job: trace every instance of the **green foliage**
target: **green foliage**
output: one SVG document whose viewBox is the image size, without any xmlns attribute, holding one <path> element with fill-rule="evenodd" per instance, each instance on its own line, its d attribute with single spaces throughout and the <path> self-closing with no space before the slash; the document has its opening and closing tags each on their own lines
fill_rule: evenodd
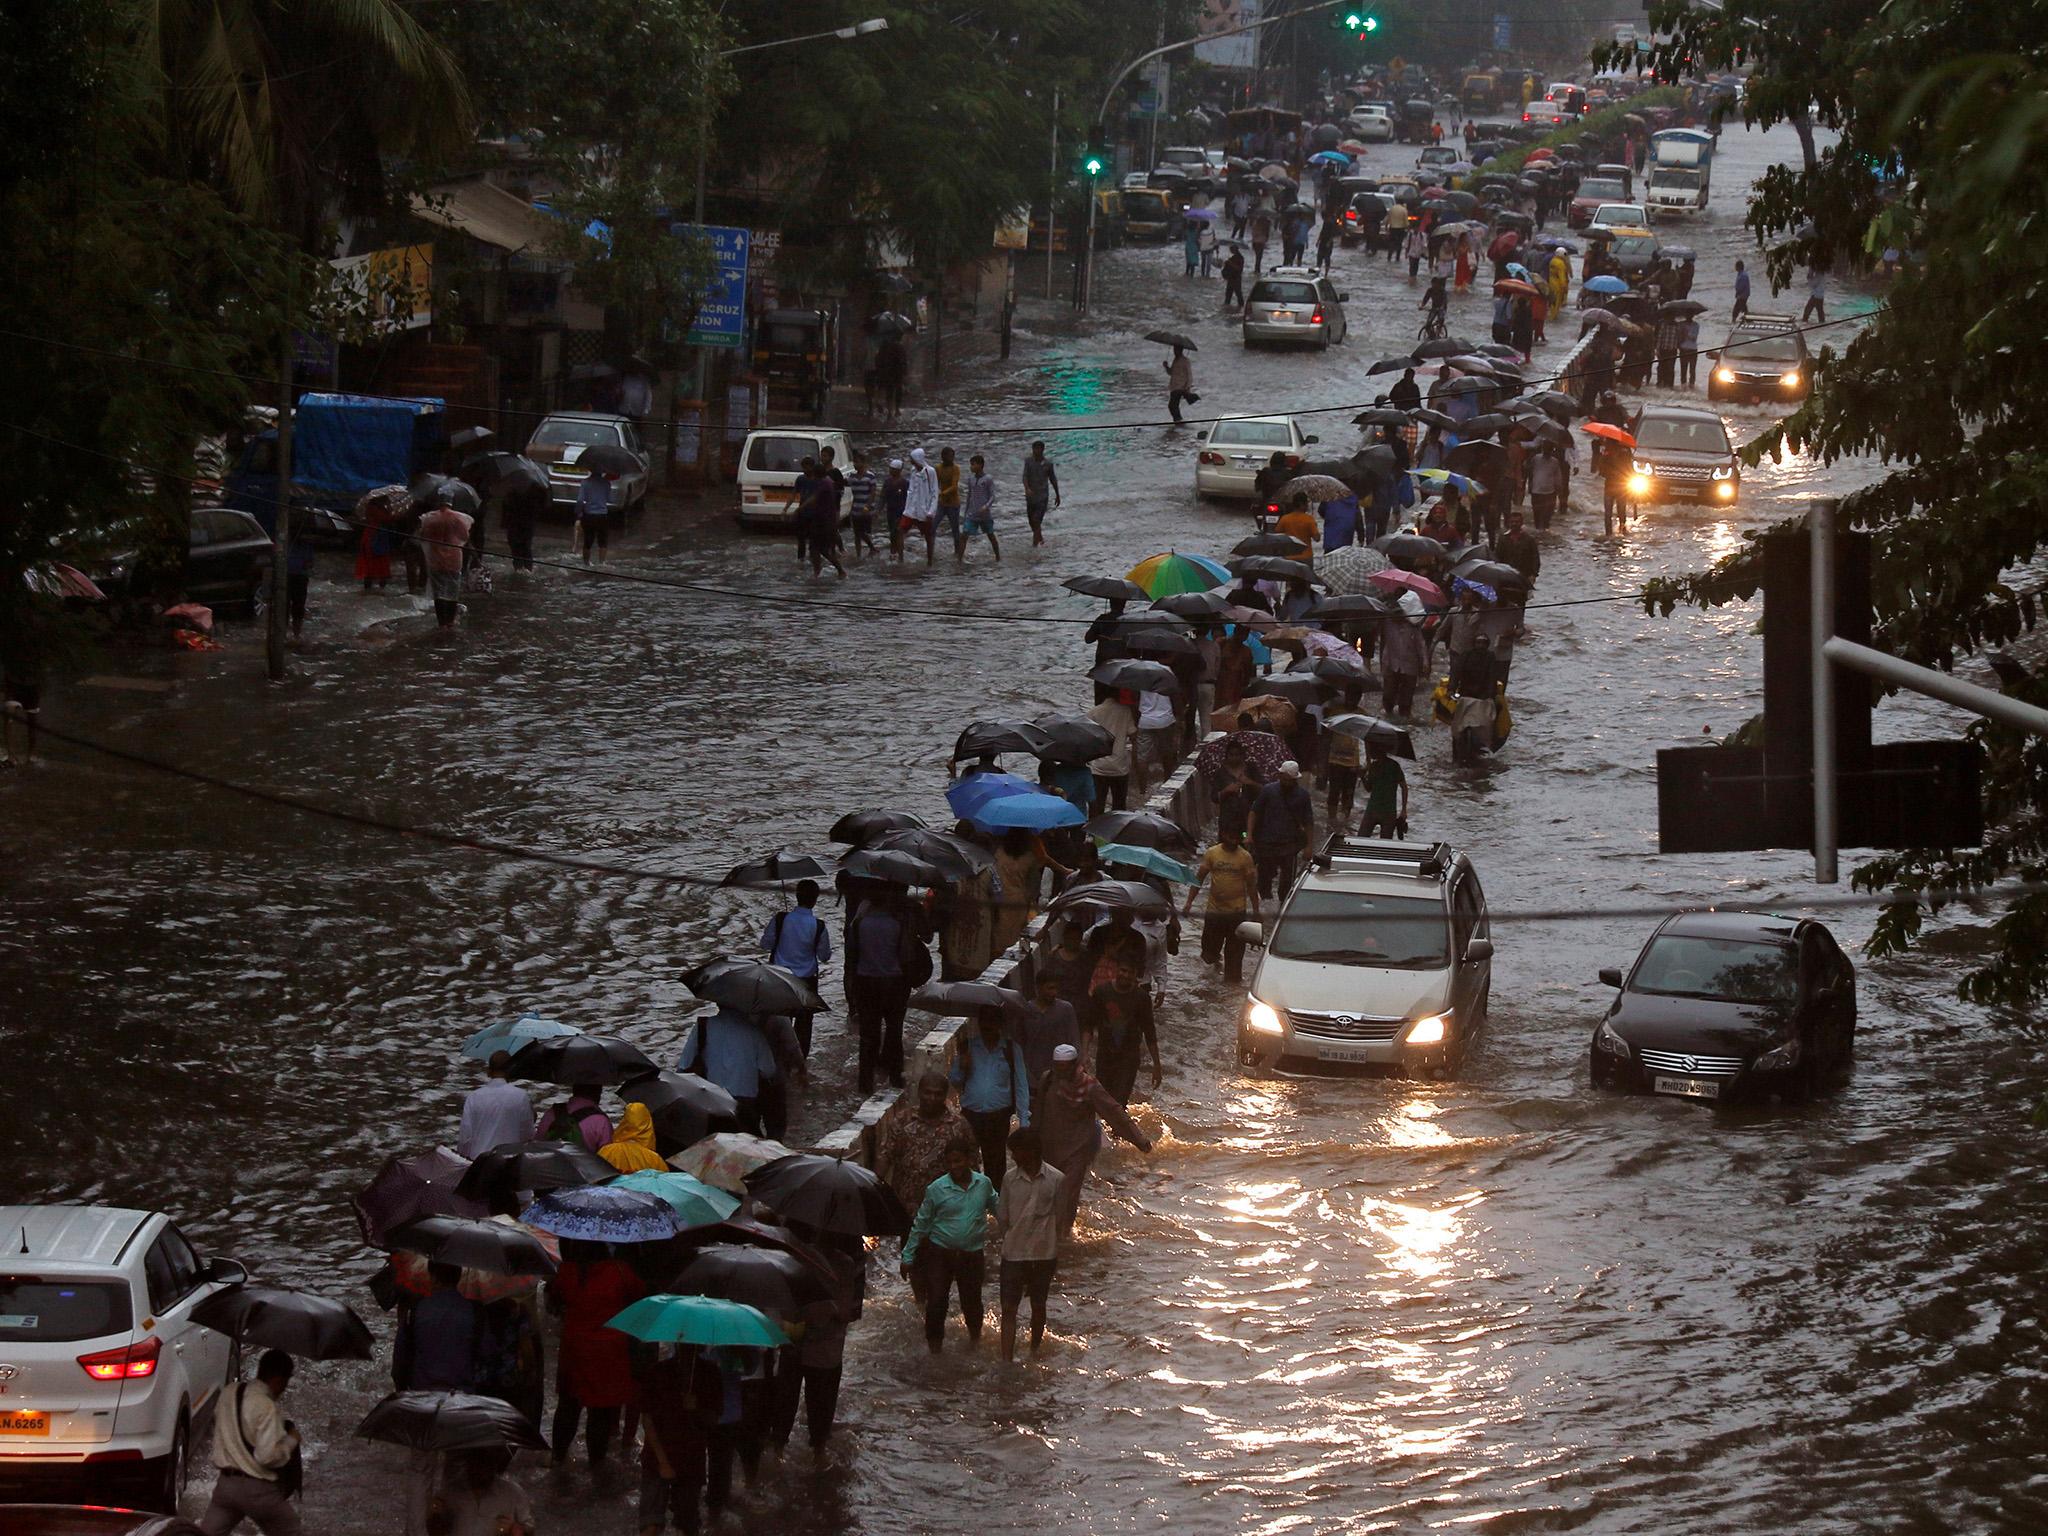
<svg viewBox="0 0 2048 1536">
<path fill-rule="evenodd" d="M 1622 133 L 1625 118 L 1648 109 L 1683 106 L 1687 98 L 1686 90 L 1673 86 L 1662 86 L 1639 92 L 1627 101 L 1611 104 L 1585 116 L 1577 122 L 1559 128 L 1537 140 L 1493 158 L 1481 169 L 1510 174 L 1518 171 L 1534 150 L 1546 147 L 1557 149 L 1589 139 L 1613 138 Z"/>
</svg>

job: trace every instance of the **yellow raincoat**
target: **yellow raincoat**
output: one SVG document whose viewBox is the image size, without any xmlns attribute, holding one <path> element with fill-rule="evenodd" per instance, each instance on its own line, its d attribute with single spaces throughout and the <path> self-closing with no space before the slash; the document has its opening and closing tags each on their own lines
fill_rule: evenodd
<svg viewBox="0 0 2048 1536">
<path fill-rule="evenodd" d="M 1548 268 L 1547 279 L 1550 311 L 1554 314 L 1561 314 L 1564 310 L 1569 291 L 1570 279 L 1570 265 L 1562 251 L 1554 251 Z"/>
<path fill-rule="evenodd" d="M 645 1170 L 667 1171 L 667 1164 L 656 1152 L 655 1134 L 650 1112 L 645 1104 L 634 1102 L 626 1106 L 609 1143 L 599 1150 L 599 1154 L 622 1174 Z"/>
</svg>

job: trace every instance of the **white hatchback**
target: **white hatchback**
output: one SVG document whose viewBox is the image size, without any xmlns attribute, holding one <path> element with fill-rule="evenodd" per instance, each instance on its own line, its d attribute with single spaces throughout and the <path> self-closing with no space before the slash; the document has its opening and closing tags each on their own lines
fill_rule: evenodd
<svg viewBox="0 0 2048 1536">
<path fill-rule="evenodd" d="M 1592 228 L 1642 229 L 1648 226 L 1648 214 L 1644 205 L 1636 203 L 1603 203 L 1594 211 L 1590 223 Z"/>
<path fill-rule="evenodd" d="M 1199 496 L 1249 499 L 1257 496 L 1257 473 L 1268 466 L 1275 451 L 1286 455 L 1291 464 L 1299 464 L 1302 448 L 1319 440 L 1315 435 L 1305 434 L 1290 416 L 1265 416 L 1220 420 L 1205 431 L 1198 445 L 1194 485 Z"/>
<path fill-rule="evenodd" d="M 138 1210 L 68 1205 L 0 1206 L 0 1482 L 60 1479 L 85 1482 L 88 1497 L 138 1493 L 159 1510 L 175 1511 L 195 1434 L 206 1425 L 230 1364 L 231 1340 L 190 1320 L 202 1300 L 248 1278 L 233 1260 L 205 1261 L 165 1214 Z"/>
</svg>

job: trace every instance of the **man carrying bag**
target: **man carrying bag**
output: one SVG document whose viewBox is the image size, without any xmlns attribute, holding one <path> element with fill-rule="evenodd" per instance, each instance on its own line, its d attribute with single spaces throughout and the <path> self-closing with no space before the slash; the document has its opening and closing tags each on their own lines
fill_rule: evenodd
<svg viewBox="0 0 2048 1536">
<path fill-rule="evenodd" d="M 254 1382 L 234 1382 L 223 1389 L 215 1414 L 213 1455 L 219 1476 L 209 1504 L 198 1525 L 209 1536 L 226 1536 L 248 1520 L 267 1536 L 298 1536 L 302 1529 L 299 1514 L 290 1501 L 301 1485 L 299 1434 L 282 1416 L 278 1405 L 294 1373 L 294 1361 L 282 1350 L 268 1349 L 260 1358 Z"/>
</svg>

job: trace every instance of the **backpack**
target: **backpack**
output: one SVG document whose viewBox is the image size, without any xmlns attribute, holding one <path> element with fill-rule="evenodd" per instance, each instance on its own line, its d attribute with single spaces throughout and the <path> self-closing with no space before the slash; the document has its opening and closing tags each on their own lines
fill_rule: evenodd
<svg viewBox="0 0 2048 1536">
<path fill-rule="evenodd" d="M 581 1129 L 581 1120 L 592 1111 L 587 1108 L 579 1110 L 571 1107 L 570 1101 L 566 1101 L 554 1107 L 552 1122 L 543 1140 L 568 1143 L 587 1150 L 587 1145 Z"/>
</svg>

